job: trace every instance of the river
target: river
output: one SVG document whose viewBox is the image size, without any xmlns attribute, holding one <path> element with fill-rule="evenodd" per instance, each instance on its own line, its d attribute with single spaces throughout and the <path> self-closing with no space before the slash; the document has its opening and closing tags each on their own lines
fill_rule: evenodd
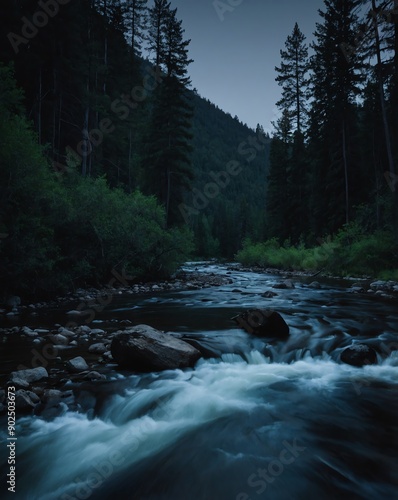
<svg viewBox="0 0 398 500">
<path fill-rule="evenodd" d="M 320 279 L 321 289 L 309 288 L 310 278 L 294 278 L 295 289 L 276 290 L 278 295 L 270 300 L 260 295 L 282 279 L 277 276 L 243 271 L 230 266 L 202 264 L 199 271 L 226 275 L 232 279 L 230 284 L 208 289 L 163 292 L 156 294 L 119 296 L 94 319 L 101 328 L 109 327 L 114 319 L 128 319 L 197 340 L 219 354 L 219 358 L 200 360 L 193 369 L 138 375 L 111 369 L 107 379 L 84 387 L 96 400 L 94 410 L 80 413 L 67 411 L 53 420 L 28 415 L 17 420 L 17 494 L 3 497 L 32 500 L 79 499 L 107 500 L 257 500 L 345 499 L 388 500 L 398 499 L 398 327 L 397 302 L 370 295 L 348 293 L 349 282 Z M 236 314 L 251 307 L 266 307 L 279 311 L 291 328 L 288 341 L 271 342 L 253 337 L 237 328 L 230 318 Z M 361 340 L 378 348 L 378 365 L 356 368 L 339 361 L 341 349 Z M 55 319 L 51 310 L 45 316 L 47 323 Z M 1 429 L 3 450 L 5 445 L 4 423 Z M 196 265 L 187 265 L 185 269 L 189 273 Z"/>
</svg>

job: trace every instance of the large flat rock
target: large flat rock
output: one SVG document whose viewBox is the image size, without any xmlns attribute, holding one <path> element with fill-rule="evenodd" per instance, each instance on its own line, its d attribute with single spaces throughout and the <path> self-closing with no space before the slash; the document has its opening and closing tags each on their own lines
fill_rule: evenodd
<svg viewBox="0 0 398 500">
<path fill-rule="evenodd" d="M 111 348 L 112 355 L 114 359 L 121 367 L 140 372 L 162 371 L 163 370 L 192 367 L 201 356 L 201 353 L 195 348 L 186 342 L 176 338 L 169 334 L 161 332 L 147 325 L 140 325 L 126 329 L 121 332 L 117 332 L 112 341 Z"/>
</svg>

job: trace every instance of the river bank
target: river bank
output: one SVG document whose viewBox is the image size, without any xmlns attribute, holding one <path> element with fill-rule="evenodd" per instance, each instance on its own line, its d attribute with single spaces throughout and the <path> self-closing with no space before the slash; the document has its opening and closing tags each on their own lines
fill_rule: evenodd
<svg viewBox="0 0 398 500">
<path fill-rule="evenodd" d="M 74 310 L 78 312 L 95 307 L 107 305 L 113 296 L 128 294 L 132 295 L 153 292 L 169 291 L 187 289 L 195 290 L 196 289 L 218 286 L 229 282 L 229 278 L 224 276 L 218 276 L 215 274 L 205 274 L 195 271 L 188 273 L 181 270 L 168 280 L 158 281 L 140 282 L 136 283 L 134 278 L 123 273 L 121 274 L 113 270 L 111 279 L 106 285 L 99 287 L 79 288 L 75 291 L 59 296 L 55 300 L 36 302 L 27 304 L 23 304 L 20 297 L 16 296 L 10 296 L 0 309 L 0 316 L 6 316 L 8 317 L 17 316 L 24 311 L 28 311 L 33 315 L 37 315 L 37 310 L 61 306 L 78 301 L 79 303 Z M 202 264 L 198 261 L 197 265 Z"/>
</svg>

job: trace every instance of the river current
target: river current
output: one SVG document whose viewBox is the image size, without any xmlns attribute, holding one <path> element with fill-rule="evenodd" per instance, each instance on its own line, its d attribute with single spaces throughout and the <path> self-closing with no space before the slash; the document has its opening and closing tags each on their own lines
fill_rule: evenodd
<svg viewBox="0 0 398 500">
<path fill-rule="evenodd" d="M 229 275 L 231 284 L 209 289 L 164 292 L 139 296 L 118 296 L 96 319 L 99 325 L 107 326 L 112 319 L 129 319 L 136 324 L 142 323 L 198 340 L 220 357 L 200 360 L 194 368 L 141 375 L 115 370 L 106 382 L 93 383 L 89 390 L 96 401 L 95 409 L 81 413 L 68 411 L 52 420 L 31 416 L 19 418 L 17 428 L 17 499 L 40 500 L 73 499 L 114 500 L 277 500 L 348 499 L 361 500 L 398 499 L 398 325 L 397 302 L 370 295 L 349 294 L 347 289 L 352 283 L 333 280 L 320 280 L 320 289 L 309 288 L 310 278 L 294 278 L 295 289 L 275 290 L 278 295 L 270 300 L 260 295 L 282 279 L 278 276 L 242 271 L 238 268 L 204 263 L 199 271 Z M 253 337 L 236 327 L 231 317 L 251 307 L 271 308 L 279 312 L 290 326 L 291 335 L 287 341 L 270 341 Z M 339 357 L 342 350 L 353 342 L 365 342 L 378 348 L 378 365 L 357 368 L 341 363 Z M 185 269 L 189 273 L 196 265 L 187 265 Z"/>
</svg>

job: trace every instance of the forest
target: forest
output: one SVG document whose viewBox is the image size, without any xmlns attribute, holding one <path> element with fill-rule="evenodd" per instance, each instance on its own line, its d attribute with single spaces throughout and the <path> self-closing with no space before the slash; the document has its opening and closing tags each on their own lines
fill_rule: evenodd
<svg viewBox="0 0 398 500">
<path fill-rule="evenodd" d="M 325 0 L 314 35 L 314 41 L 309 45 L 297 22 L 280 53 L 282 62 L 275 68 L 277 81 L 281 88 L 281 98 L 277 104 L 280 114 L 276 121 L 271 144 L 265 218 L 266 242 L 247 239 L 237 258 L 246 264 L 297 269 L 324 270 L 341 275 L 397 277 L 398 237 L 398 177 L 396 168 L 398 155 L 398 8 L 397 1 Z"/>
<path fill-rule="evenodd" d="M 396 165 L 398 156 L 398 10 L 396 1 L 325 0 L 312 42 L 308 44 L 297 23 L 287 40 L 274 76 L 282 89 L 273 134 L 269 138 L 260 123 L 254 131 L 200 95 L 189 79 L 189 43 L 177 10 L 167 0 L 42 0 L 18 0 L 2 8 L 0 28 L 0 293 L 41 297 L 108 281 L 113 271 L 146 280 L 169 276 L 188 258 L 221 258 L 264 267 L 392 277 L 397 273 L 398 202 Z"/>
<path fill-rule="evenodd" d="M 192 87 L 188 73 L 190 60 L 182 23 L 169 1 L 156 0 L 151 7 L 145 0 L 125 2 L 115 0 L 54 2 L 24 1 L 15 2 L 3 9 L 0 24 L 1 39 L 0 66 L 0 190 L 0 281 L 3 294 L 24 294 L 36 297 L 64 292 L 80 286 L 107 283 L 114 270 L 141 279 L 155 279 L 170 276 L 187 258 L 234 257 L 244 237 L 263 238 L 267 164 L 270 139 L 260 127 L 254 131 L 198 94 Z"/>
</svg>

